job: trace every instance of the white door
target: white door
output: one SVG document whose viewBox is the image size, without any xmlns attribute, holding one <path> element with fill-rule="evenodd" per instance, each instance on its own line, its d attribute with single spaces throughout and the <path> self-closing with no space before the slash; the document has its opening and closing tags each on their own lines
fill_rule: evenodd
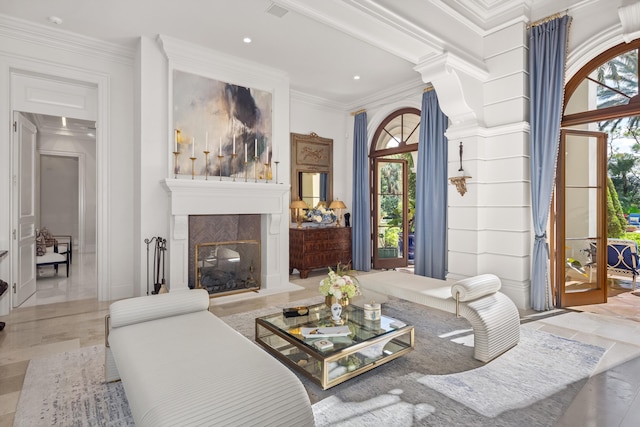
<svg viewBox="0 0 640 427">
<path fill-rule="evenodd" d="M 14 218 L 13 223 L 13 250 L 17 255 L 14 259 L 15 264 L 13 270 L 17 274 L 14 278 L 15 293 L 12 306 L 17 307 L 36 292 L 35 227 L 35 176 L 36 126 L 25 118 L 22 114 L 14 112 L 13 154 L 14 158 L 13 193 Z"/>
</svg>

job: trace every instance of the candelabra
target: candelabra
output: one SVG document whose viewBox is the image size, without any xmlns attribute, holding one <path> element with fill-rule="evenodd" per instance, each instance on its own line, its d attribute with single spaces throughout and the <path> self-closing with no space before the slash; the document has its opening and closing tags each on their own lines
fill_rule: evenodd
<svg viewBox="0 0 640 427">
<path fill-rule="evenodd" d="M 276 169 L 275 179 L 275 183 L 278 184 L 278 171 L 279 161 L 275 161 Z"/>
<path fill-rule="evenodd" d="M 231 174 L 233 177 L 233 182 L 237 181 L 236 180 L 236 164 L 235 160 L 238 154 L 232 153 L 231 158 Z"/>
<path fill-rule="evenodd" d="M 208 180 L 209 170 L 209 162 L 208 158 L 210 153 L 211 152 L 207 150 L 203 151 L 203 152 L 205 156 L 205 180 Z"/>
<path fill-rule="evenodd" d="M 267 182 L 272 178 L 270 168 L 270 163 L 266 163 L 264 164 L 265 168 L 265 183 L 269 183 Z"/>
<path fill-rule="evenodd" d="M 224 157 L 224 155 L 220 155 L 222 154 L 218 155 L 218 159 L 219 173 L 219 180 L 222 181 L 222 161 Z"/>
<path fill-rule="evenodd" d="M 175 151 L 173 152 L 174 156 L 174 176 L 177 180 L 178 173 L 179 175 L 180 169 L 178 163 L 179 151 Z"/>
<path fill-rule="evenodd" d="M 256 156 L 253 157 L 254 163 L 254 182 L 257 183 L 257 173 L 258 157 Z"/>
<path fill-rule="evenodd" d="M 192 180 L 194 180 L 195 172 L 195 163 L 196 157 L 190 157 L 191 163 L 191 170 Z"/>
<path fill-rule="evenodd" d="M 247 182 L 248 174 L 248 163 L 245 159 L 244 166 L 244 171 L 245 177 L 244 177 L 245 182 Z"/>
</svg>

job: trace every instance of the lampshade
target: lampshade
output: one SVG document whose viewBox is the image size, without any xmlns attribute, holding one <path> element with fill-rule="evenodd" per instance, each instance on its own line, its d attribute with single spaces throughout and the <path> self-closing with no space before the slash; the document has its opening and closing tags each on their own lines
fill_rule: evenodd
<svg viewBox="0 0 640 427">
<path fill-rule="evenodd" d="M 345 209 L 346 207 L 346 206 L 342 201 L 338 200 L 334 200 L 330 203 L 329 208 L 330 209 Z"/>
<path fill-rule="evenodd" d="M 300 200 L 296 200 L 291 202 L 290 207 L 292 209 L 308 209 L 308 206 L 304 201 Z"/>
</svg>

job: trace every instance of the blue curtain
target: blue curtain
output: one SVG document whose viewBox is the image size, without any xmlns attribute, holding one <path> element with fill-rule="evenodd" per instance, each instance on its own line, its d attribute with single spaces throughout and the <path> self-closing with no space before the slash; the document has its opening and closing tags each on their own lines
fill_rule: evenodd
<svg viewBox="0 0 640 427">
<path fill-rule="evenodd" d="M 414 220 L 415 224 L 415 253 L 414 268 L 415 274 L 440 279 L 445 279 L 447 268 L 447 179 L 448 142 L 444 134 L 448 126 L 448 118 L 440 109 L 435 89 L 423 94 L 420 126 L 418 160 L 416 180 L 416 203 Z"/>
<path fill-rule="evenodd" d="M 549 252 L 546 231 L 553 188 L 558 150 L 562 110 L 567 36 L 570 17 L 565 16 L 531 28 L 529 40 L 530 94 L 530 155 L 532 210 L 532 216 L 535 235 L 532 257 L 531 286 L 530 291 L 532 309 L 539 311 L 551 309 L 552 305 L 549 272 Z"/>
<path fill-rule="evenodd" d="M 370 271 L 371 267 L 371 243 L 369 176 L 368 142 L 367 135 L 367 120 L 366 111 L 355 115 L 354 127 L 353 162 L 353 196 L 352 219 L 352 254 L 353 252 L 352 268 L 356 270 L 365 271 Z"/>
</svg>

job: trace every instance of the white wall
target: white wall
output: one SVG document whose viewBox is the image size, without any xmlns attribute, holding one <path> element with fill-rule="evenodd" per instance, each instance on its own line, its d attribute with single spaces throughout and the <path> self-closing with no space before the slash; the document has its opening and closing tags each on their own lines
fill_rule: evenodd
<svg viewBox="0 0 640 427">
<path fill-rule="evenodd" d="M 84 214 L 84 228 L 83 232 L 84 240 L 84 252 L 96 252 L 96 198 L 97 194 L 96 179 L 96 152 L 95 139 L 75 137 L 38 133 L 37 151 L 53 154 L 57 156 L 69 156 L 77 159 L 83 163 L 82 171 L 83 175 L 78 177 L 80 183 L 84 188 L 84 196 L 80 195 L 80 209 Z M 76 246 L 81 243 L 78 241 L 80 230 L 75 228 L 73 233 L 69 230 L 58 230 L 52 228 L 51 221 L 46 221 L 41 217 L 40 226 L 46 226 L 57 234 L 73 234 Z M 53 194 L 44 194 L 40 192 L 41 199 L 49 197 L 53 204 L 58 199 L 59 195 Z"/>
<path fill-rule="evenodd" d="M 343 200 L 347 207 L 342 213 L 351 212 L 352 201 L 352 165 L 353 151 L 352 135 L 353 129 L 347 130 L 348 113 L 343 106 L 332 105 L 328 106 L 318 101 L 305 96 L 299 93 L 292 93 L 291 100 L 290 115 L 291 119 L 290 128 L 290 133 L 309 134 L 314 132 L 321 137 L 333 139 L 333 198 Z M 284 173 L 290 178 L 290 169 L 279 170 L 280 174 Z"/>
</svg>

